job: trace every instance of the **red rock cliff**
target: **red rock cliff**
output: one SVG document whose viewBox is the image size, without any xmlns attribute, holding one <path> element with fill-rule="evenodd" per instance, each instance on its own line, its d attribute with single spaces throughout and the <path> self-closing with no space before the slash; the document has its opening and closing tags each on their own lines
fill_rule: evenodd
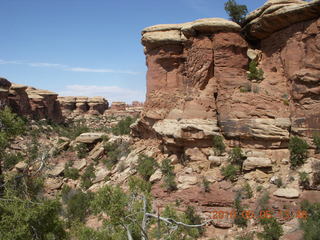
<svg viewBox="0 0 320 240">
<path fill-rule="evenodd" d="M 165 147 L 174 151 L 183 151 L 189 147 L 207 147 L 212 145 L 212 135 L 222 135 L 227 139 L 230 146 L 237 144 L 245 147 L 266 149 L 286 147 L 290 134 L 297 133 L 305 137 L 309 137 L 319 130 L 320 103 L 319 96 L 320 23 L 320 1 L 307 2 L 296 0 L 289 1 L 271 0 L 259 9 L 248 15 L 244 29 L 232 22 L 222 19 L 201 19 L 190 23 L 159 25 L 146 28 L 142 32 L 142 43 L 145 47 L 145 51 L 148 69 L 147 76 L 147 99 L 142 118 L 133 128 L 133 134 L 142 137 L 156 137 L 162 139 Z M 257 61 L 264 72 L 264 79 L 260 81 L 250 81 L 247 76 L 249 57 Z M 252 52 L 256 53 L 252 58 Z"/>
</svg>

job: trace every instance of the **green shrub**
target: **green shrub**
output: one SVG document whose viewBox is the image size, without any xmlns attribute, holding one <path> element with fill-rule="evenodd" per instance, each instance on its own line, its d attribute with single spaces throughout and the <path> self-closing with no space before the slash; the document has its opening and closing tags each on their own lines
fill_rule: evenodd
<svg viewBox="0 0 320 240">
<path fill-rule="evenodd" d="M 67 185 L 63 185 L 62 189 L 61 190 L 61 198 L 63 202 L 66 202 L 68 200 L 69 196 L 69 194 L 72 189 L 71 187 Z"/>
<path fill-rule="evenodd" d="M 91 185 L 92 187 L 92 180 L 94 180 L 96 176 L 94 172 L 94 168 L 93 164 L 90 164 L 85 170 L 85 171 L 81 177 L 81 187 L 85 189 L 88 189 Z"/>
<path fill-rule="evenodd" d="M 283 231 L 282 227 L 277 221 L 275 218 L 262 218 L 260 221 L 261 225 L 262 224 L 264 231 L 260 233 L 258 233 L 258 235 L 261 239 L 268 240 L 278 240 L 283 235 Z"/>
<path fill-rule="evenodd" d="M 266 210 L 268 206 L 270 198 L 269 193 L 270 192 L 264 192 L 260 198 L 258 200 L 258 205 L 262 210 Z"/>
<path fill-rule="evenodd" d="M 27 157 L 28 155 L 27 162 L 29 163 L 33 162 L 38 158 L 39 152 L 39 148 L 38 137 L 34 136 L 33 135 L 30 143 L 28 143 L 27 148 Z"/>
<path fill-rule="evenodd" d="M 175 181 L 175 177 L 174 168 L 171 164 L 171 163 L 170 159 L 164 159 L 161 164 L 161 169 L 162 173 L 164 176 L 164 185 L 167 190 L 168 191 L 170 192 L 175 190 L 177 189 L 177 185 Z"/>
<path fill-rule="evenodd" d="M 260 88 L 257 86 L 253 85 L 252 88 L 252 92 L 258 94 L 260 92 Z"/>
<path fill-rule="evenodd" d="M 23 157 L 21 153 L 19 151 L 17 154 L 13 153 L 4 153 L 3 160 L 3 168 L 4 170 L 8 170 L 15 166 L 17 163 L 23 160 Z"/>
<path fill-rule="evenodd" d="M 312 167 L 314 173 L 313 174 L 313 186 L 317 186 L 316 187 L 320 185 L 320 162 L 315 162 Z"/>
<path fill-rule="evenodd" d="M 261 68 L 257 68 L 258 64 L 255 60 L 252 60 L 249 64 L 249 68 L 248 79 L 251 80 L 256 80 L 260 81 L 264 79 L 263 74 L 264 76 L 264 73 L 262 69 Z"/>
<path fill-rule="evenodd" d="M 316 153 L 320 153 L 320 135 L 318 134 L 313 134 L 313 142 L 316 147 Z"/>
<path fill-rule="evenodd" d="M 115 142 L 113 143 L 108 142 L 104 144 L 104 148 L 106 153 L 106 157 L 103 161 L 108 168 L 110 169 L 115 165 L 116 165 L 121 158 L 121 157 L 126 156 L 127 156 L 130 151 L 128 144 L 129 143 L 124 142 L 119 144 Z"/>
<path fill-rule="evenodd" d="M 242 212 L 244 211 L 244 208 L 241 203 L 241 193 L 237 193 L 236 196 L 234 203 L 235 211 L 236 211 L 236 215 L 234 221 L 234 223 L 238 226 L 242 227 L 246 227 L 247 225 L 247 219 L 242 216 Z"/>
<path fill-rule="evenodd" d="M 8 155 L 6 151 L 6 149 L 9 145 L 9 144 L 14 138 L 15 137 L 20 134 L 23 134 L 25 130 L 25 122 L 10 110 L 10 108 L 6 107 L 2 110 L 0 110 L 0 194 L 1 196 L 3 181 L 2 169 L 1 165 L 3 165 L 4 169 L 5 170 L 6 170 L 10 168 L 18 161 L 20 157 L 14 156 L 10 154 Z"/>
<path fill-rule="evenodd" d="M 214 137 L 213 135 L 213 147 L 215 154 L 219 156 L 220 155 L 225 152 L 226 147 L 225 146 L 224 141 L 223 143 L 223 138 L 224 137 L 220 136 L 215 135 Z"/>
<path fill-rule="evenodd" d="M 238 167 L 231 164 L 227 165 L 226 167 L 222 167 L 221 172 L 222 175 L 227 179 L 231 181 L 236 181 L 239 169 Z"/>
<path fill-rule="evenodd" d="M 206 192 L 210 192 L 210 183 L 207 179 L 207 178 L 204 177 L 202 180 L 203 190 Z"/>
<path fill-rule="evenodd" d="M 143 155 L 139 155 L 137 168 L 137 172 L 144 178 L 144 180 L 148 181 L 151 176 L 156 170 L 158 167 L 158 165 L 155 159 L 142 154 Z"/>
<path fill-rule="evenodd" d="M 26 124 L 17 114 L 13 113 L 9 107 L 5 107 L 4 109 L 0 111 L 0 126 L 1 132 L 6 134 L 8 138 L 12 138 L 16 136 L 24 133 L 26 129 Z"/>
<path fill-rule="evenodd" d="M 318 240 L 320 235 L 320 203 L 314 203 L 312 204 L 306 201 L 302 201 L 301 207 L 302 211 L 306 211 L 306 215 L 300 219 L 300 226 L 301 228 L 304 232 L 304 238 L 302 239 L 309 240 Z"/>
<path fill-rule="evenodd" d="M 259 185 L 256 187 L 256 191 L 259 192 L 263 190 L 263 186 Z"/>
<path fill-rule="evenodd" d="M 240 87 L 240 92 L 243 93 L 251 92 L 252 91 L 252 87 L 251 83 L 244 83 L 246 84 L 242 84 L 244 85 Z"/>
<path fill-rule="evenodd" d="M 283 186 L 283 183 L 282 178 L 277 178 L 276 180 L 275 178 L 274 184 L 279 188 Z"/>
<path fill-rule="evenodd" d="M 59 216 L 61 206 L 59 202 L 55 200 L 33 201 L 21 199 L 13 197 L 8 201 L 1 199 L 0 204 L 0 235 L 2 240 L 10 240 L 39 239 L 44 240 L 61 239 L 67 239 L 67 235 L 64 229 L 64 223 Z"/>
<path fill-rule="evenodd" d="M 89 193 L 85 193 L 79 190 L 74 190 L 70 189 L 63 198 L 66 205 L 66 215 L 70 222 L 71 221 L 78 221 L 83 222 L 88 214 L 89 214 L 89 210 L 90 202 L 93 198 L 93 197 L 92 193 L 88 192 Z"/>
<path fill-rule="evenodd" d="M 87 144 L 82 143 L 78 143 L 75 147 L 75 150 L 79 159 L 84 158 L 88 155 L 89 149 L 87 145 Z"/>
<path fill-rule="evenodd" d="M 234 148 L 233 148 L 229 154 L 229 161 L 233 164 L 237 165 L 241 168 L 239 169 L 242 170 L 242 166 L 245 159 L 247 158 L 246 155 L 245 155 L 240 147 L 236 147 Z"/>
<path fill-rule="evenodd" d="M 231 20 L 239 24 L 240 25 L 244 22 L 245 18 L 245 17 L 248 12 L 246 5 L 244 5 L 236 4 L 238 3 L 234 0 L 229 0 L 224 4 L 224 8 L 230 17 Z"/>
<path fill-rule="evenodd" d="M 79 224 L 75 226 L 70 230 L 71 239 L 82 240 L 112 240 L 119 239 L 112 236 L 110 236 L 110 232 L 104 229 L 100 230 L 101 229 L 95 230 L 93 229 L 84 225 L 85 224 Z"/>
<path fill-rule="evenodd" d="M 148 182 L 139 177 L 134 176 L 130 176 L 132 177 L 129 177 L 128 185 L 131 192 L 140 193 L 138 192 L 149 193 L 151 190 L 151 186 L 150 182 Z"/>
<path fill-rule="evenodd" d="M 299 181 L 299 185 L 303 187 L 305 189 L 309 189 L 310 186 L 310 182 L 308 174 L 305 172 L 299 172 L 299 177 L 300 177 Z"/>
<path fill-rule="evenodd" d="M 115 135 L 126 135 L 130 134 L 130 125 L 134 123 L 137 120 L 135 119 L 130 117 L 126 117 L 125 119 L 119 121 L 117 125 L 113 128 L 112 129 L 112 133 Z"/>
<path fill-rule="evenodd" d="M 91 129 L 86 125 L 85 120 L 79 120 L 68 124 L 68 123 L 58 125 L 56 124 L 52 124 L 52 126 L 55 132 L 57 132 L 59 136 L 67 137 L 68 138 L 72 140 L 73 140 L 81 134 L 83 133 L 90 132 L 91 132 Z"/>
<path fill-rule="evenodd" d="M 18 198 L 23 199 L 28 198 L 26 199 L 36 200 L 42 192 L 43 190 L 44 181 L 43 177 L 33 176 L 31 177 L 27 175 L 21 175 L 17 173 L 12 173 L 5 176 L 5 192 L 8 194 Z"/>
<path fill-rule="evenodd" d="M 71 179 L 76 180 L 78 179 L 80 175 L 79 174 L 79 170 L 75 168 L 69 167 L 65 167 L 64 172 L 64 176 L 67 178 Z"/>
<path fill-rule="evenodd" d="M 192 225 L 196 225 L 201 224 L 201 219 L 199 215 L 197 214 L 196 213 L 194 207 L 188 206 L 186 210 L 184 212 L 185 223 Z M 200 228 L 187 228 L 188 235 L 196 239 L 201 236 L 204 232 L 204 228 L 202 227 L 198 227 Z"/>
<path fill-rule="evenodd" d="M 251 187 L 250 184 L 246 183 L 243 187 L 244 197 L 247 199 L 249 199 L 253 197 L 253 192 Z"/>
<path fill-rule="evenodd" d="M 287 106 L 291 105 L 290 104 L 288 99 L 281 99 L 283 100 L 283 104 Z"/>
<path fill-rule="evenodd" d="M 308 147 L 309 147 L 306 141 L 298 137 L 294 136 L 295 137 L 291 137 L 289 143 L 290 156 L 290 160 L 292 168 L 294 168 L 303 164 L 308 156 Z"/>
<path fill-rule="evenodd" d="M 117 149 L 117 144 L 115 143 L 107 143 L 103 145 L 106 153 L 106 157 L 103 161 L 108 168 L 111 169 L 112 167 L 118 163 L 119 159 L 118 154 L 119 156 L 119 151 Z"/>
<path fill-rule="evenodd" d="M 254 233 L 249 233 L 236 237 L 236 240 L 254 240 Z"/>
</svg>

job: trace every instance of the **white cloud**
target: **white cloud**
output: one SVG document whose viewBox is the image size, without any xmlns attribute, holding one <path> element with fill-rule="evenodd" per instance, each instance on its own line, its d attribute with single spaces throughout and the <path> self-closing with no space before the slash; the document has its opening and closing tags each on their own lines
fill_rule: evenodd
<svg viewBox="0 0 320 240">
<path fill-rule="evenodd" d="M 0 59 L 0 64 L 15 64 L 24 65 L 32 67 L 39 67 L 56 68 L 65 71 L 77 72 L 90 73 L 118 73 L 134 75 L 139 74 L 139 72 L 129 71 L 123 70 L 105 69 L 101 69 L 82 67 L 73 67 L 66 65 L 54 63 L 40 62 L 36 62 L 16 61 L 12 61 L 4 60 Z"/>
<path fill-rule="evenodd" d="M 87 85 L 67 85 L 64 90 L 60 91 L 59 94 L 61 96 L 86 96 L 90 97 L 99 96 L 105 97 L 109 102 L 110 103 L 114 101 L 124 101 L 128 103 L 130 103 L 135 100 L 142 101 L 144 101 L 145 97 L 145 93 L 141 91 L 135 91 L 130 89 L 118 87 L 119 86 L 107 86 Z"/>
<path fill-rule="evenodd" d="M 64 68 L 68 67 L 66 65 L 58 64 L 51 63 L 39 62 L 30 62 L 32 63 L 27 63 L 27 65 L 34 67 L 55 67 L 60 68 Z"/>
<path fill-rule="evenodd" d="M 66 70 L 68 70 L 76 72 L 87 72 L 102 73 L 106 73 L 115 72 L 114 70 L 110 69 L 100 69 L 84 68 L 69 68 Z"/>
<path fill-rule="evenodd" d="M 0 64 L 23 64 L 19 61 L 9 61 L 0 59 Z"/>
</svg>

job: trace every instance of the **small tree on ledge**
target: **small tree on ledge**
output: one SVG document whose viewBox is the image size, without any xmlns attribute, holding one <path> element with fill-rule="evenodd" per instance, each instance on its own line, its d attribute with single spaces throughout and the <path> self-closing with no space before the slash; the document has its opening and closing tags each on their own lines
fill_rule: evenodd
<svg viewBox="0 0 320 240">
<path fill-rule="evenodd" d="M 247 7 L 248 6 L 244 5 L 237 4 L 235 0 L 228 0 L 225 4 L 225 10 L 228 14 L 229 15 L 231 20 L 239 24 L 240 25 L 244 23 L 245 17 L 248 12 Z"/>
</svg>

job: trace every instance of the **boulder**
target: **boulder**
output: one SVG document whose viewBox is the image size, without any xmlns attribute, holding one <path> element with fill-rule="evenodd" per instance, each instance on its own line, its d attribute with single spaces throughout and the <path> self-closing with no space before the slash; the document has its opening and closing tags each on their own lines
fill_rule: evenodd
<svg viewBox="0 0 320 240">
<path fill-rule="evenodd" d="M 55 190 L 60 189 L 63 184 L 63 181 L 59 180 L 61 179 L 53 178 L 46 178 L 44 184 L 46 189 Z"/>
<path fill-rule="evenodd" d="M 262 183 L 260 184 L 267 182 L 269 179 L 269 175 L 258 169 L 254 170 L 256 171 L 252 171 L 248 173 L 244 174 L 244 178 L 249 181 L 252 180 L 258 183 Z"/>
<path fill-rule="evenodd" d="M 210 167 L 216 167 L 220 166 L 223 162 L 226 162 L 227 158 L 228 157 L 216 156 L 210 155 L 208 159 L 210 162 Z"/>
<path fill-rule="evenodd" d="M 152 174 L 149 180 L 150 183 L 154 183 L 161 180 L 162 178 L 162 173 L 160 169 L 157 169 L 154 174 Z"/>
<path fill-rule="evenodd" d="M 289 26 L 296 23 L 319 17 L 320 7 L 320 1 L 316 0 L 309 2 L 302 1 L 298 0 L 272 0 L 266 2 L 262 7 L 249 14 L 246 18 L 246 23 L 244 29 L 249 37 L 259 39 L 263 39 L 269 36 L 273 33 Z"/>
<path fill-rule="evenodd" d="M 59 153 L 65 150 L 67 150 L 70 144 L 70 141 L 66 141 L 64 142 L 58 142 L 50 151 L 50 155 L 54 155 L 55 153 Z"/>
<path fill-rule="evenodd" d="M 281 198 L 289 198 L 287 199 L 297 198 L 301 195 L 300 194 L 299 190 L 291 188 L 280 188 L 274 192 L 273 195 Z"/>
<path fill-rule="evenodd" d="M 218 134 L 219 129 L 217 125 L 217 121 L 212 120 L 196 119 L 184 119 L 180 120 L 168 119 L 163 120 L 159 121 L 153 126 L 153 130 L 158 134 L 163 137 L 165 143 L 169 145 L 171 144 L 178 145 L 191 144 L 196 141 L 200 146 L 205 147 L 212 146 L 212 137 Z"/>
<path fill-rule="evenodd" d="M 262 50 L 254 49 L 248 49 L 247 51 L 247 55 L 249 59 L 250 57 L 250 60 L 256 60 L 254 61 L 259 62 L 259 58 L 260 59 L 262 54 L 261 51 Z"/>
<path fill-rule="evenodd" d="M 191 161 L 202 161 L 207 160 L 207 158 L 205 154 L 200 150 L 198 149 L 200 148 L 187 148 L 189 149 L 185 150 L 185 154 L 187 158 Z"/>
<path fill-rule="evenodd" d="M 64 169 L 65 168 L 64 163 L 60 163 L 54 166 L 50 169 L 49 169 L 45 172 L 50 176 L 56 177 L 63 173 Z"/>
<path fill-rule="evenodd" d="M 88 133 L 83 133 L 78 136 L 75 140 L 76 143 L 93 144 L 99 141 L 102 141 L 102 137 L 107 135 L 105 134 L 107 133 L 97 132 L 90 132 Z"/>
<path fill-rule="evenodd" d="M 87 163 L 86 159 L 80 159 L 82 160 L 74 161 L 72 167 L 80 171 L 81 170 L 85 167 L 86 167 Z"/>
<path fill-rule="evenodd" d="M 270 159 L 268 158 L 250 157 L 249 157 L 244 161 L 243 166 L 243 170 L 248 171 L 259 168 L 272 168 L 272 163 Z"/>
<path fill-rule="evenodd" d="M 211 169 L 205 172 L 203 175 L 207 181 L 211 182 L 209 183 L 219 182 L 223 180 L 224 178 L 225 177 L 221 175 L 221 173 L 220 169 L 216 168 L 215 169 Z"/>
<path fill-rule="evenodd" d="M 96 145 L 89 153 L 88 156 L 89 159 L 96 160 L 98 159 L 104 154 L 105 150 L 103 146 L 103 143 L 101 142 L 97 144 Z"/>
<path fill-rule="evenodd" d="M 26 162 L 22 161 L 20 162 L 18 162 L 15 166 L 15 167 L 17 170 L 23 172 L 21 171 L 27 170 L 25 169 L 29 166 L 28 165 Z"/>
<path fill-rule="evenodd" d="M 177 177 L 178 185 L 178 189 L 187 189 L 191 187 L 193 186 L 191 185 L 196 185 L 198 183 L 198 179 L 197 176 L 191 175 L 181 175 Z"/>
<path fill-rule="evenodd" d="M 105 167 L 99 167 L 101 168 L 97 169 L 95 173 L 96 177 L 93 181 L 94 185 L 96 183 L 98 183 L 105 180 L 107 178 L 105 177 L 111 176 L 111 171 L 107 169 L 103 168 Z"/>
</svg>

